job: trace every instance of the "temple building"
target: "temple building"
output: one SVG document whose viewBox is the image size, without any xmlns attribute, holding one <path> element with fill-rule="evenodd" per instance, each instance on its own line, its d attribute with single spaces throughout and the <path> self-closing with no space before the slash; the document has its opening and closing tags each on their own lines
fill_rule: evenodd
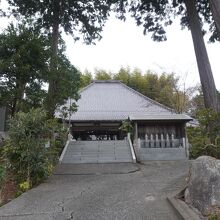
<svg viewBox="0 0 220 220">
<path fill-rule="evenodd" d="M 73 113 L 69 119 L 71 124 L 71 130 L 73 138 L 70 145 L 65 147 L 61 160 L 65 163 L 65 156 L 67 158 L 66 162 L 69 163 L 72 161 L 77 163 L 90 162 L 114 162 L 114 158 L 121 158 L 116 156 L 113 151 L 114 146 L 118 146 L 119 149 L 126 141 L 128 150 L 131 156 L 131 160 L 167 160 L 186 159 L 188 156 L 188 147 L 185 129 L 186 123 L 190 121 L 190 117 L 184 114 L 178 114 L 173 110 L 143 95 L 119 81 L 113 80 L 102 81 L 96 80 L 80 91 L 81 98 L 77 101 L 78 108 L 77 112 Z M 72 160 L 68 152 L 68 148 L 74 150 L 80 145 L 82 146 L 86 145 L 85 149 L 94 148 L 94 158 L 89 158 L 85 150 L 84 154 L 78 150 L 78 156 L 73 154 Z M 112 154 L 102 154 L 103 160 L 100 157 L 98 150 L 102 145 L 106 145 L 105 149 L 112 150 Z M 124 120 L 131 125 L 131 131 L 129 135 L 122 127 Z M 122 150 L 121 156 L 122 158 L 121 162 L 126 162 L 123 160 L 124 156 Z M 120 162 L 120 160 L 115 159 L 115 162 Z"/>
</svg>

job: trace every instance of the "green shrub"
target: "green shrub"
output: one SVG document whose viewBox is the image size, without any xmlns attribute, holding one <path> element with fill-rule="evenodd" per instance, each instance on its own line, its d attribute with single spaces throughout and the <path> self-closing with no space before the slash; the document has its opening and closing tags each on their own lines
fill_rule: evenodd
<svg viewBox="0 0 220 220">
<path fill-rule="evenodd" d="M 58 120 L 56 119 L 49 119 L 51 120 L 47 120 L 46 124 L 50 132 L 49 131 L 50 148 L 48 148 L 48 152 L 49 152 L 48 156 L 49 156 L 51 161 L 53 161 L 53 164 L 56 164 L 57 160 L 62 152 L 63 148 L 64 147 L 67 140 L 68 130 L 67 125 L 58 123 Z"/>
<path fill-rule="evenodd" d="M 204 109 L 206 110 L 199 111 L 197 117 L 197 118 L 199 122 L 199 126 L 197 127 L 191 127 L 187 128 L 187 133 L 189 140 L 190 145 L 191 143 L 190 154 L 190 158 L 196 158 L 203 155 L 206 155 L 214 157 L 220 159 L 220 125 L 219 127 L 220 121 L 220 115 L 217 113 L 209 109 Z"/>
<path fill-rule="evenodd" d="M 6 178 L 6 169 L 4 165 L 0 165 L 0 205 L 1 207 L 2 199 L 2 193 L 4 186 Z"/>
<path fill-rule="evenodd" d="M 217 214 L 216 213 L 212 213 L 208 218 L 208 220 L 218 220 Z"/>
<path fill-rule="evenodd" d="M 59 125 L 56 120 L 47 120 L 46 113 L 43 109 L 33 109 L 27 113 L 20 112 L 16 114 L 14 118 L 10 120 L 9 137 L 8 143 L 5 148 L 5 156 L 8 162 L 8 168 L 13 172 L 15 176 L 15 180 L 22 190 L 26 190 L 39 183 L 50 175 L 53 169 L 54 164 L 57 162 L 59 154 L 58 152 L 57 137 L 59 137 L 61 129 L 60 130 Z M 54 132 L 58 132 L 56 136 Z M 46 143 L 50 143 L 48 147 Z M 59 145 L 59 148 L 63 147 Z"/>
<path fill-rule="evenodd" d="M 0 190 L 5 180 L 5 178 L 6 170 L 4 166 L 0 165 Z"/>
<path fill-rule="evenodd" d="M 131 133 L 133 131 L 133 127 L 130 121 L 131 120 L 124 120 L 122 123 L 122 124 L 119 129 L 127 133 Z"/>
<path fill-rule="evenodd" d="M 0 191 L 1 189 L 3 184 L 5 180 L 6 173 L 5 162 L 3 149 L 4 149 L 5 142 L 6 141 L 0 143 Z"/>
</svg>

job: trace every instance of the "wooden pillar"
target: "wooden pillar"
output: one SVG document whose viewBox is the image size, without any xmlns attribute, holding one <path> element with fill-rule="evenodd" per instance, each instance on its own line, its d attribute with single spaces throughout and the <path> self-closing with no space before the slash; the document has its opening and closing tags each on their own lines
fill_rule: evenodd
<svg viewBox="0 0 220 220">
<path fill-rule="evenodd" d="M 135 130 L 134 139 L 137 143 L 138 137 L 138 125 L 136 121 L 135 124 Z"/>
</svg>

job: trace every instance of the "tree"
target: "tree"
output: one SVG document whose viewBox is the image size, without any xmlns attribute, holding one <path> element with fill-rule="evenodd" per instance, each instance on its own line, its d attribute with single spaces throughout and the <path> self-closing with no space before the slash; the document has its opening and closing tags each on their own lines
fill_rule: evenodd
<svg viewBox="0 0 220 220">
<path fill-rule="evenodd" d="M 42 35 L 41 35 L 39 30 L 31 26 L 24 24 L 19 24 L 17 27 L 11 24 L 0 36 L 0 105 L 6 105 L 13 116 L 15 112 L 18 112 L 22 107 L 25 94 L 27 99 L 31 99 L 29 95 L 33 94 L 33 87 L 36 94 L 44 93 L 42 89 L 41 85 L 46 79 L 46 75 L 48 56 L 48 52 L 46 49 L 47 43 L 47 39 Z M 40 96 L 34 101 L 36 105 L 41 101 Z"/>
<path fill-rule="evenodd" d="M 211 67 L 208 56 L 203 37 L 203 32 L 202 34 L 201 26 L 197 12 L 195 2 L 194 0 L 185 0 L 187 11 L 189 23 L 191 30 L 192 37 L 197 60 L 197 63 L 199 71 L 202 88 L 204 96 L 204 103 L 206 108 L 211 108 L 216 111 L 219 111 L 219 105 L 217 97 L 217 92 L 212 72 Z"/>
<path fill-rule="evenodd" d="M 112 74 L 107 72 L 107 71 L 101 69 L 97 70 L 99 69 L 96 69 L 94 75 L 95 73 L 95 79 L 98 80 L 111 80 L 112 78 Z"/>
<path fill-rule="evenodd" d="M 190 154 L 190 158 L 194 159 L 200 156 L 206 155 L 220 159 L 220 141 L 219 136 L 220 128 L 219 123 L 215 123 L 220 120 L 220 114 L 210 109 L 200 109 L 197 113 L 196 119 L 197 118 L 199 122 L 199 126 L 193 127 L 188 127 L 187 130 L 187 135 L 189 139 L 190 145 L 191 143 Z"/>
<path fill-rule="evenodd" d="M 211 9 L 215 23 L 218 33 L 218 38 L 220 38 L 220 2 L 215 0 L 209 0 Z"/>
<path fill-rule="evenodd" d="M 219 33 L 220 33 L 220 5 L 219 1 L 211 0 L 209 0 L 211 7 L 213 15 L 215 22 L 216 25 Z"/>
<path fill-rule="evenodd" d="M 57 70 L 56 75 L 60 74 L 62 76 L 59 80 L 56 85 L 57 90 L 54 92 L 55 96 L 53 101 L 55 106 L 55 109 L 60 106 L 66 103 L 66 101 L 70 98 L 75 101 L 72 101 L 72 105 L 75 106 L 75 102 L 79 99 L 79 96 L 78 91 L 80 87 L 80 74 L 78 70 L 72 65 L 68 59 L 64 54 L 62 50 L 60 50 L 58 55 L 57 64 Z"/>
<path fill-rule="evenodd" d="M 125 68 L 121 67 L 123 68 L 120 68 L 119 72 L 114 75 L 113 78 L 113 79 L 122 81 L 123 83 L 129 86 L 130 84 L 130 69 L 129 67 Z"/>
<path fill-rule="evenodd" d="M 178 80 L 180 79 L 176 78 L 175 78 L 174 74 L 167 74 L 163 73 L 158 79 L 158 80 L 157 84 L 155 84 L 151 85 L 157 87 L 157 101 L 177 110 L 178 111 L 176 108 L 178 107 L 176 100 L 174 101 L 175 91 L 176 93 L 175 89 L 177 86 Z M 158 87 L 157 85 L 158 83 Z M 180 92 L 179 90 L 178 92 Z"/>
<path fill-rule="evenodd" d="M 61 77 L 57 71 L 57 61 L 58 47 L 60 30 L 61 26 L 65 33 L 71 34 L 75 40 L 79 40 L 81 37 L 88 44 L 92 43 L 96 39 L 100 39 L 101 37 L 100 33 L 107 18 L 108 17 L 111 6 L 114 1 L 106 0 L 101 1 L 95 0 L 83 1 L 79 0 L 75 1 L 66 1 L 56 0 L 48 1 L 26 0 L 8 0 L 9 4 L 14 7 L 12 11 L 15 14 L 19 13 L 24 16 L 37 17 L 37 24 L 41 27 L 51 35 L 51 57 L 50 68 L 53 75 L 49 81 L 49 86 L 47 100 L 47 106 L 48 114 L 51 118 L 53 116 L 56 104 L 54 102 L 55 96 L 56 98 L 57 85 Z"/>
<path fill-rule="evenodd" d="M 145 90 L 146 89 L 144 83 L 145 85 L 145 81 L 143 79 L 142 73 L 139 69 L 135 68 L 130 74 L 129 86 L 134 89 L 142 93 L 143 95 Z"/>
<path fill-rule="evenodd" d="M 115 11 L 119 14 L 120 14 L 119 18 L 124 19 L 123 13 L 124 13 L 128 10 L 133 18 L 135 19 L 138 26 L 142 25 L 143 27 L 143 34 L 151 33 L 151 36 L 154 41 L 164 41 L 167 39 L 166 34 L 165 27 L 172 24 L 172 21 L 171 16 L 174 11 L 170 3 L 169 5 L 169 0 L 161 0 L 157 1 L 151 0 L 147 1 L 139 0 L 135 0 L 125 1 L 121 0 L 121 2 L 120 7 L 116 8 Z"/>
<path fill-rule="evenodd" d="M 158 99 L 158 97 L 160 90 L 160 86 L 158 76 L 157 74 L 153 73 L 150 71 L 148 71 L 144 76 L 144 80 L 146 81 L 145 85 L 146 84 L 144 92 L 145 95 L 154 100 L 160 101 Z"/>
<path fill-rule="evenodd" d="M 188 110 L 189 114 L 193 116 L 193 117 L 197 117 L 196 116 L 199 111 L 203 111 L 203 110 L 205 111 L 204 99 L 202 90 L 201 86 L 197 88 L 196 93 L 191 99 L 189 102 L 189 106 Z M 218 90 L 218 99 L 220 102 L 220 94 Z"/>
<path fill-rule="evenodd" d="M 11 24 L 4 33 L 0 35 L 0 104 L 7 106 L 12 116 L 17 112 L 21 110 L 27 112 L 32 108 L 43 107 L 47 93 L 45 89 L 46 84 L 54 75 L 49 69 L 48 64 L 50 51 L 47 37 L 41 34 L 39 30 L 30 24 L 24 25 L 18 24 L 18 28 Z M 57 66 L 56 75 L 61 74 L 62 76 L 56 85 L 57 89 L 55 92 L 54 103 L 56 108 L 61 105 L 70 97 L 75 100 L 79 99 L 78 91 L 80 84 L 80 76 L 78 71 L 70 62 L 64 54 L 65 50 L 65 44 L 60 40 L 60 46 L 57 58 Z"/>
<path fill-rule="evenodd" d="M 191 99 L 190 104 L 189 111 L 190 115 L 193 115 L 191 116 L 196 117 L 198 111 L 200 111 L 205 110 L 204 101 L 203 93 L 202 92 L 202 88 L 200 88 L 202 87 L 198 88 L 197 94 Z"/>
<path fill-rule="evenodd" d="M 32 108 L 38 108 L 43 107 L 43 104 L 46 97 L 47 92 L 44 88 L 44 84 L 46 81 L 46 80 L 40 84 L 39 80 L 27 84 L 25 90 L 25 96 L 22 101 L 21 109 L 23 112 L 27 112 Z"/>
<path fill-rule="evenodd" d="M 208 31 L 209 35 L 211 33 L 209 40 L 211 42 L 220 41 L 220 31 L 219 33 L 220 22 L 219 18 L 220 12 L 220 6 L 219 1 L 207 0 L 202 0 L 204 1 L 198 0 L 196 2 L 196 4 L 197 10 L 202 21 L 205 21 L 202 23 L 207 23 L 206 27 L 205 28 L 203 24 L 203 29 L 205 29 L 204 33 L 206 33 L 208 29 Z"/>
<path fill-rule="evenodd" d="M 174 88 L 173 103 L 173 107 L 176 111 L 178 113 L 187 113 L 193 116 L 195 116 L 196 115 L 192 115 L 192 101 L 198 93 L 199 87 L 198 85 L 189 87 L 186 86 L 186 77 L 182 78 L 182 80 L 180 77 L 178 80 L 179 80 L 178 83 L 175 84 L 173 88 Z M 180 83 L 180 78 L 181 80 L 181 82 Z"/>
<path fill-rule="evenodd" d="M 173 109 L 179 113 L 187 112 L 189 110 L 190 106 L 191 97 L 193 97 L 196 90 L 194 87 L 186 88 L 185 83 L 184 86 L 179 84 L 179 79 L 174 73 L 168 74 L 170 73 L 164 73 L 160 76 L 157 74 L 149 70 L 144 74 L 139 70 L 135 68 L 132 72 L 129 67 L 126 68 L 121 68 L 118 72 L 114 74 L 110 72 L 108 73 L 104 70 L 96 70 L 96 74 L 95 78 L 101 80 L 107 80 L 112 79 L 121 81 L 128 86 L 148 97 L 165 105 Z M 88 72 L 84 73 L 86 74 L 81 74 L 81 78 L 85 78 Z M 84 80 L 86 87 L 90 81 Z M 89 80 L 91 75 L 90 74 L 88 78 Z"/>
<path fill-rule="evenodd" d="M 22 112 L 16 113 L 14 117 L 10 120 L 9 137 L 7 145 L 5 147 L 5 157 L 7 160 L 8 167 L 13 173 L 16 181 L 20 188 L 24 190 L 36 185 L 49 176 L 52 172 L 54 166 L 57 162 L 59 156 L 59 152 L 66 140 L 66 129 L 61 128 L 60 124 L 54 119 L 52 120 L 47 120 L 45 110 L 40 108 L 36 109 L 32 109 L 27 113 Z M 54 137 L 54 132 L 56 132 L 56 137 Z M 65 133 L 65 138 L 63 137 L 63 133 Z M 48 140 L 50 144 L 48 146 Z"/>
<path fill-rule="evenodd" d="M 206 108 L 211 108 L 216 111 L 219 111 L 219 102 L 218 104 L 216 89 L 209 60 L 203 38 L 203 33 L 201 27 L 202 25 L 198 16 L 197 10 L 207 20 L 211 22 L 209 17 L 205 15 L 206 10 L 207 2 L 199 1 L 197 2 L 189 0 L 170 1 L 166 0 L 154 1 L 145 1 L 139 0 L 137 1 L 131 0 L 129 5 L 125 3 L 124 6 L 129 6 L 129 10 L 136 21 L 137 25 L 142 25 L 144 29 L 144 35 L 148 32 L 152 32 L 152 36 L 153 40 L 160 41 L 166 40 L 166 35 L 165 26 L 172 24 L 172 15 L 176 14 L 182 16 L 181 21 L 181 25 L 190 27 L 193 39 L 194 47 L 196 55 L 199 72 L 204 96 L 204 100 Z M 184 10 L 186 5 L 187 10 L 188 11 Z"/>
<path fill-rule="evenodd" d="M 92 74 L 88 71 L 87 70 L 83 73 L 81 73 L 80 78 L 81 83 L 80 84 L 80 88 L 84 88 L 85 87 L 91 83 L 93 79 Z"/>
</svg>

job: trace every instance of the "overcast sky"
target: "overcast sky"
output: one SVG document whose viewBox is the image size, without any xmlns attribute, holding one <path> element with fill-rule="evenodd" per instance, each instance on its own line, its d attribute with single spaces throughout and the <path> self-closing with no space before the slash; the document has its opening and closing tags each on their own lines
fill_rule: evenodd
<svg viewBox="0 0 220 220">
<path fill-rule="evenodd" d="M 187 78 L 186 82 L 189 87 L 200 82 L 194 50 L 192 41 L 191 34 L 188 30 L 181 30 L 178 22 L 168 28 L 167 32 L 168 40 L 165 42 L 153 42 L 149 36 L 144 36 L 141 27 L 136 27 L 136 26 L 132 18 L 130 18 L 125 22 L 120 21 L 111 16 L 105 27 L 102 35 L 103 39 L 95 45 L 88 46 L 80 42 L 74 42 L 69 35 L 64 37 L 67 44 L 67 53 L 72 63 L 76 65 L 82 71 L 86 69 L 92 71 L 96 68 L 101 68 L 112 71 L 118 71 L 122 67 L 130 66 L 132 68 L 136 67 L 140 69 L 144 72 L 149 69 L 155 71 L 160 74 L 162 72 L 174 72 L 182 78 L 183 82 L 186 76 Z M 220 53 L 220 43 L 213 43 L 215 44 L 206 43 L 207 48 L 217 88 L 220 89 L 220 76 L 219 72 L 220 68 L 220 61 L 219 57 Z"/>
<path fill-rule="evenodd" d="M 122 67 L 140 68 L 144 72 L 150 69 L 158 73 L 167 72 L 174 72 L 181 77 L 184 82 L 186 76 L 187 87 L 199 83 L 199 76 L 190 32 L 186 30 L 181 30 L 179 24 L 177 23 L 168 28 L 167 32 L 168 40 L 165 42 L 158 43 L 151 40 L 150 36 L 144 36 L 141 27 L 136 27 L 136 26 L 132 18 L 128 18 L 126 22 L 119 21 L 112 15 L 106 24 L 106 25 L 102 34 L 103 37 L 101 41 L 95 43 L 97 45 L 85 45 L 82 41 L 74 42 L 70 36 L 63 36 L 67 45 L 67 51 L 66 53 L 72 63 L 82 71 L 86 69 L 93 72 L 95 68 L 101 68 L 110 71 L 116 72 Z M 220 61 L 219 57 L 220 51 L 220 43 L 208 44 L 206 44 L 214 76 L 217 89 L 220 90 Z M 0 27 L 2 28 L 6 27 L 7 21 L 6 19 L 1 18 L 0 23 Z M 4 0 L 2 0 L 1 8 L 3 7 Z"/>
</svg>

